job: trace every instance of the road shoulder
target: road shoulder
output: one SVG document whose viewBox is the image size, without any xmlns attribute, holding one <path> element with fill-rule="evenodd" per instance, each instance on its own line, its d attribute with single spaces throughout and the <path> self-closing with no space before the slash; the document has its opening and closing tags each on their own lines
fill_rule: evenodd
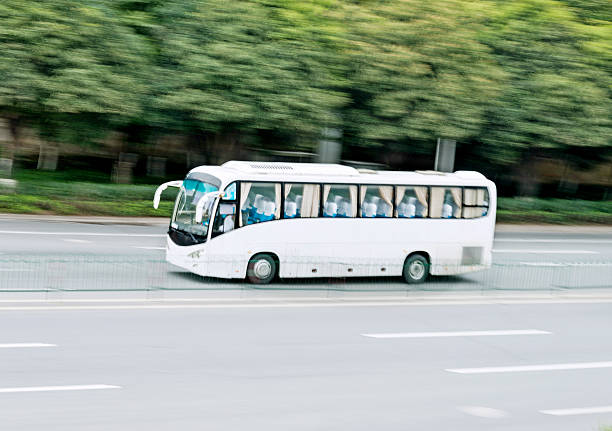
<svg viewBox="0 0 612 431">
<path fill-rule="evenodd" d="M 88 224 L 113 225 L 156 226 L 167 226 L 169 223 L 169 218 L 165 217 L 122 217 L 100 216 L 68 216 L 46 215 L 14 214 L 0 213 L 0 221 L 4 220 L 11 221 L 29 221 L 79 223 Z M 562 233 L 585 234 L 612 234 L 612 226 L 590 225 L 566 225 L 510 224 L 496 224 L 496 232 L 503 233 Z"/>
</svg>

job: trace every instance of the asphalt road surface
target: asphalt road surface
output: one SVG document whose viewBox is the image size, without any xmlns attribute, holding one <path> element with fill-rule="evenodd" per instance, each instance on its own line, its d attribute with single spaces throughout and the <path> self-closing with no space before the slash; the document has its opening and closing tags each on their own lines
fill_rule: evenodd
<svg viewBox="0 0 612 431">
<path fill-rule="evenodd" d="M 0 220 L 0 373 L 0 429 L 21 431 L 168 430 L 485 430 L 498 429 L 528 431 L 597 430 L 612 423 L 612 288 L 612 231 L 547 233 L 530 230 L 500 233 L 495 237 L 495 267 L 481 274 L 436 278 L 416 289 L 395 279 L 284 281 L 262 290 L 245 284 L 195 277 L 163 263 L 164 226 L 113 225 L 6 219 Z"/>
<path fill-rule="evenodd" d="M 217 294 L 230 295 L 239 290 L 250 289 L 245 283 L 197 277 L 164 262 L 165 231 L 167 227 L 163 224 L 145 226 L 26 220 L 6 217 L 0 220 L 0 290 L 31 291 L 63 289 L 68 290 L 100 290 L 119 289 L 144 290 L 157 289 L 168 290 L 177 289 L 218 290 Z M 601 228 L 591 232 L 585 231 L 558 233 L 544 233 L 531 231 L 503 232 L 496 235 L 494 247 L 494 267 L 488 271 L 456 277 L 436 277 L 418 288 L 428 290 L 471 290 L 488 289 L 509 290 L 601 288 L 612 287 L 612 229 Z M 405 290 L 409 287 L 397 278 L 349 279 L 334 280 L 287 280 L 268 287 L 276 290 L 303 289 L 312 292 L 318 289 L 391 291 Z"/>
<path fill-rule="evenodd" d="M 612 302 L 581 303 L 401 305 L 285 304 L 272 306 L 251 302 L 188 308 L 189 304 L 179 304 L 174 308 L 146 308 L 147 304 L 122 308 L 122 303 L 100 305 L 40 303 L 1 303 L 0 308 L 0 408 L 2 429 L 14 431 L 173 430 L 485 430 L 555 431 L 594 430 L 612 423 L 612 339 Z"/>
</svg>

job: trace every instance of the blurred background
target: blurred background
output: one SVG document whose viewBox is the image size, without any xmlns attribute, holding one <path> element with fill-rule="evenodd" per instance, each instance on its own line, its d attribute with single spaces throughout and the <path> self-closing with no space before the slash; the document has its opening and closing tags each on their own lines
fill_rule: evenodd
<svg viewBox="0 0 612 431">
<path fill-rule="evenodd" d="M 0 322 L 2 429 L 46 431 L 169 430 L 431 430 L 612 431 L 612 381 L 612 0 L 0 0 Z M 400 170 L 478 170 L 497 183 L 499 198 L 491 269 L 457 276 L 437 276 L 418 286 L 397 277 L 284 279 L 267 286 L 198 276 L 166 262 L 167 229 L 176 189 L 165 191 L 159 210 L 153 210 L 153 195 L 159 183 L 182 179 L 195 165 L 218 165 L 230 159 L 341 163 L 361 168 Z M 331 252 L 344 251 L 345 244 L 329 242 Z M 364 253 L 374 241 L 363 242 Z"/>
<path fill-rule="evenodd" d="M 497 183 L 500 195 L 498 221 L 612 224 L 612 3 L 608 0 L 426 0 L 303 0 L 298 2 L 277 0 L 222 1 L 196 0 L 48 0 L 40 2 L 5 0 L 0 4 L 0 213 L 169 216 L 173 196 L 168 192 L 160 212 L 152 210 L 151 201 L 155 185 L 167 180 L 181 179 L 191 167 L 236 159 L 342 163 L 376 169 L 411 170 L 433 168 L 438 139 L 456 144 L 454 169 L 478 170 Z"/>
</svg>

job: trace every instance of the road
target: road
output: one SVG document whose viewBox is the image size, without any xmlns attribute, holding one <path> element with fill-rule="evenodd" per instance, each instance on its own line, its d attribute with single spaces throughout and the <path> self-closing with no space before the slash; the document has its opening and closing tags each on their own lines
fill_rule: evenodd
<svg viewBox="0 0 612 431">
<path fill-rule="evenodd" d="M 241 295 L 248 286 L 236 282 L 195 277 L 180 269 L 164 263 L 164 251 L 166 226 L 162 224 L 141 226 L 113 224 L 73 223 L 62 221 L 23 220 L 5 217 L 0 222 L 0 290 L 32 291 L 65 290 L 91 290 L 126 289 L 148 291 L 152 289 L 173 290 L 179 289 L 218 290 L 217 295 Z M 427 290 L 544 289 L 609 288 L 612 278 L 612 229 L 599 228 L 571 233 L 545 233 L 529 231 L 501 232 L 497 234 L 494 247 L 494 268 L 489 271 L 457 277 L 437 277 L 419 288 Z M 406 290 L 409 286 L 396 278 L 334 280 L 331 285 L 335 290 L 388 291 Z M 311 294 L 317 289 L 327 290 L 330 286 L 329 280 L 290 280 L 272 285 L 270 290 L 305 289 Z"/>
<path fill-rule="evenodd" d="M 600 425 L 612 425 L 612 339 L 608 333 L 612 323 L 612 302 L 599 303 L 479 304 L 349 306 L 345 304 L 293 306 L 289 303 L 277 307 L 245 301 L 238 309 L 222 305 L 199 308 L 139 308 L 121 309 L 119 303 L 103 309 L 82 309 L 83 305 L 31 304 L 27 311 L 4 302 L 0 307 L 0 327 L 5 328 L 0 339 L 0 407 L 3 429 L 15 431 L 174 430 L 461 430 L 470 431 L 500 429 L 528 431 L 598 430 Z M 21 348 L 18 343 L 43 343 L 47 346 Z"/>
<path fill-rule="evenodd" d="M 407 430 L 596 430 L 612 421 L 612 337 L 608 336 L 612 321 L 612 232 L 500 232 L 495 236 L 495 268 L 481 275 L 437 278 L 415 290 L 396 279 L 285 281 L 263 290 L 239 283 L 193 277 L 163 263 L 164 226 L 71 223 L 3 218 L 0 222 L 0 361 L 0 406 L 2 429 L 30 431 L 159 430 Z"/>
</svg>

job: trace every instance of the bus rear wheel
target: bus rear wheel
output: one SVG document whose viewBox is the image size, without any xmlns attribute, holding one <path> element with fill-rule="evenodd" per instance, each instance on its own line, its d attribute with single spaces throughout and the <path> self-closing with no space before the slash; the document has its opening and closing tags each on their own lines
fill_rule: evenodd
<svg viewBox="0 0 612 431">
<path fill-rule="evenodd" d="M 423 255 L 419 254 L 414 254 L 407 258 L 404 264 L 403 273 L 403 277 L 406 282 L 413 284 L 420 283 L 424 282 L 427 277 L 429 273 L 429 262 Z"/>
<path fill-rule="evenodd" d="M 247 279 L 250 283 L 257 284 L 268 284 L 275 278 L 277 271 L 277 265 L 273 257 L 268 254 L 259 254 L 252 257 L 249 261 L 247 268 Z"/>
</svg>

